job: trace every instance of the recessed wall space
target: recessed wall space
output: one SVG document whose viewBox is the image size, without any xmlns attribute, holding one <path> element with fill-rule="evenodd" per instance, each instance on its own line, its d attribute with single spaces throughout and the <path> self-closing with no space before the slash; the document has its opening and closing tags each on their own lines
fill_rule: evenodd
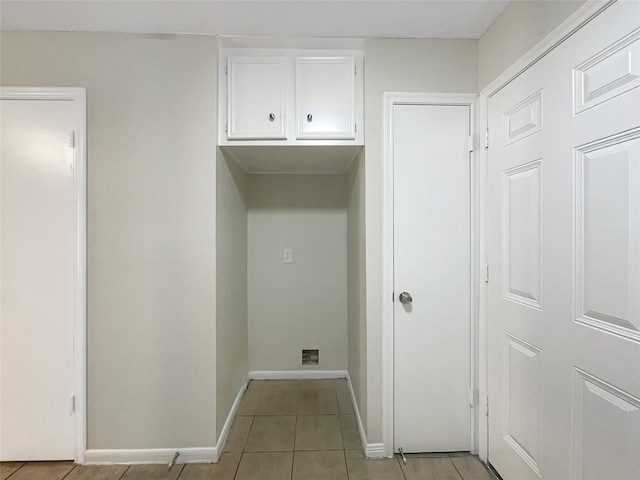
<svg viewBox="0 0 640 480">
<path fill-rule="evenodd" d="M 302 367 L 300 351 L 310 346 L 316 347 L 322 354 L 317 367 L 326 370 L 346 370 L 347 264 L 347 231 L 346 176 L 337 174 L 274 174 L 270 175 L 249 175 L 247 196 L 248 200 L 248 280 L 249 362 L 251 371 L 298 370 Z M 285 249 L 292 250 L 291 262 L 282 256 Z"/>
<path fill-rule="evenodd" d="M 363 41 L 359 39 L 296 39 L 219 37 L 218 128 L 218 323 L 230 321 L 229 328 L 239 333 L 245 326 L 249 377 L 265 378 L 345 375 L 350 371 L 354 390 L 359 395 L 361 347 L 364 328 L 364 120 Z M 243 352 L 232 343 L 219 347 L 218 362 L 230 361 L 234 355 L 221 355 L 220 350 Z M 247 272 L 244 280 L 233 268 Z M 246 256 L 238 258 L 244 247 Z M 228 398 L 221 409 L 231 404 Z"/>
<path fill-rule="evenodd" d="M 219 150 L 217 161 L 217 244 L 218 254 L 217 277 L 218 333 L 218 362 L 233 362 L 243 368 L 236 358 L 246 352 L 249 372 L 286 372 L 306 370 L 346 372 L 348 368 L 348 320 L 351 315 L 356 326 L 350 331 L 359 332 L 361 293 L 360 279 L 363 274 L 364 256 L 360 244 L 364 221 L 361 183 L 363 162 L 362 147 L 311 147 L 227 147 Z M 219 391 L 238 392 L 233 380 L 241 381 L 242 376 L 229 371 L 229 379 L 219 378 L 226 386 Z M 353 342 L 355 357 L 359 358 L 359 339 L 356 335 Z M 306 350 L 314 351 L 313 361 L 304 361 Z M 234 398 L 218 398 L 218 402 L 231 406 Z M 308 170 L 322 173 L 300 173 Z"/>
</svg>

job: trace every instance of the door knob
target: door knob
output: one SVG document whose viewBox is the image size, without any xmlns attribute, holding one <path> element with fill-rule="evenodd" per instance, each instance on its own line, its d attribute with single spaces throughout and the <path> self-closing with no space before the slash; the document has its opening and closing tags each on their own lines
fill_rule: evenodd
<svg viewBox="0 0 640 480">
<path fill-rule="evenodd" d="M 313 117 L 312 114 L 308 114 L 307 117 L 307 122 L 312 122 Z"/>
<path fill-rule="evenodd" d="M 411 295 L 407 292 L 403 292 L 399 295 L 399 299 L 401 303 L 406 304 L 410 304 L 412 303 L 412 299 Z"/>
<path fill-rule="evenodd" d="M 269 116 L 269 121 L 274 121 L 275 119 L 275 115 L 274 113 L 270 113 Z"/>
</svg>

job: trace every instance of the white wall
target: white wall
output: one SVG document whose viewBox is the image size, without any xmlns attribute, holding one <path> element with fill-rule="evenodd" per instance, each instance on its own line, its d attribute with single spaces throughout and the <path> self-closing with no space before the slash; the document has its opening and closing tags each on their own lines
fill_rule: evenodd
<svg viewBox="0 0 640 480">
<path fill-rule="evenodd" d="M 391 293 L 382 290 L 382 277 L 383 137 L 383 92 L 388 91 L 402 92 L 461 93 L 475 92 L 477 88 L 478 58 L 478 42 L 474 40 L 414 40 L 368 39 L 365 44 L 365 137 L 366 151 L 365 155 L 366 217 L 366 306 L 367 324 L 366 341 L 367 347 L 366 356 L 361 353 L 361 361 L 366 361 L 367 389 L 367 411 L 366 434 L 369 443 L 382 442 L 382 297 Z"/>
<path fill-rule="evenodd" d="M 358 155 L 347 174 L 348 201 L 347 212 L 347 276 L 348 310 L 347 332 L 348 370 L 362 422 L 366 424 L 367 413 L 366 392 L 366 336 L 365 241 L 365 218 L 364 161 L 365 153 L 363 148 Z"/>
<path fill-rule="evenodd" d="M 482 36 L 479 41 L 479 90 L 481 90 L 561 23 L 586 2 L 580 0 L 560 1 L 552 0 L 538 1 L 512 1 L 503 12 Z"/>
<path fill-rule="evenodd" d="M 347 314 L 346 179 L 344 175 L 249 175 L 247 188 L 248 212 L 248 281 L 249 355 L 250 370 L 301 370 L 301 348 L 317 346 L 320 350 L 320 370 L 347 370 Z M 293 248 L 293 264 L 283 264 L 283 248 Z"/>
<path fill-rule="evenodd" d="M 215 292 L 214 288 L 215 228 L 215 165 L 216 58 L 215 38 L 196 36 L 15 32 L 1 32 L 2 86 L 76 86 L 88 88 L 88 448 L 198 447 L 215 445 Z"/>
<path fill-rule="evenodd" d="M 245 200 L 247 175 L 234 161 L 226 159 L 218 148 L 216 176 L 216 306 L 216 370 L 210 373 L 216 375 L 216 415 L 217 419 L 216 428 L 219 436 L 240 388 L 246 379 L 248 371 L 248 327 L 247 304 L 247 208 Z"/>
</svg>

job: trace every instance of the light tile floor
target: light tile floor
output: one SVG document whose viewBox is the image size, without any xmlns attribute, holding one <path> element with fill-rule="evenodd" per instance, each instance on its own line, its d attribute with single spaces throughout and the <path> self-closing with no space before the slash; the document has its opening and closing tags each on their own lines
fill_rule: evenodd
<svg viewBox="0 0 640 480">
<path fill-rule="evenodd" d="M 70 462 L 8 462 L 0 464 L 0 480 L 249 480 L 491 480 L 495 479 L 477 458 L 466 453 L 413 455 L 408 457 L 406 466 L 399 458 L 372 460 L 364 458 L 350 394 L 345 380 L 300 380 L 252 381 L 244 396 L 235 418 L 219 463 L 178 465 L 169 471 L 165 465 L 99 466 L 75 466 Z"/>
</svg>

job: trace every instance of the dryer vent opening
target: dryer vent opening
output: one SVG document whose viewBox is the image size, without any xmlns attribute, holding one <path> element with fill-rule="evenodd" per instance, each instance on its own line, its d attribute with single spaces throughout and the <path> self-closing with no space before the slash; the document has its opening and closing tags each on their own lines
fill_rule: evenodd
<svg viewBox="0 0 640 480">
<path fill-rule="evenodd" d="M 302 366 L 319 366 L 319 349 L 302 349 Z"/>
</svg>

